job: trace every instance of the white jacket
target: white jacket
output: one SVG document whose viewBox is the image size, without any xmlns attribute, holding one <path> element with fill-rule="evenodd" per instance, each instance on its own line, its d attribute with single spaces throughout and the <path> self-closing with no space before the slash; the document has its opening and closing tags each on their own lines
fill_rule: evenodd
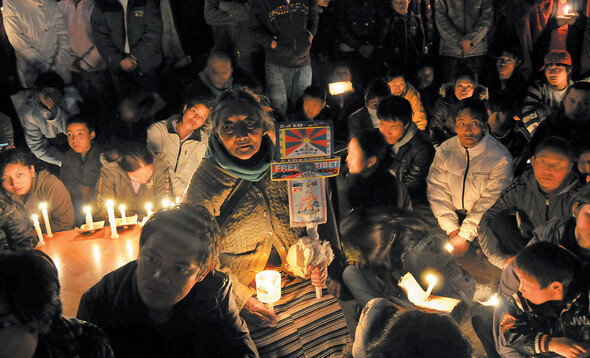
<svg viewBox="0 0 590 358">
<path fill-rule="evenodd" d="M 502 191 L 511 181 L 513 176 L 512 157 L 506 148 L 489 134 L 485 134 L 481 141 L 474 147 L 467 149 L 461 145 L 457 136 L 451 138 L 446 141 L 438 148 L 427 179 L 427 193 L 431 208 L 442 229 L 448 234 L 459 228 L 459 235 L 471 242 L 477 235 L 478 225 L 483 214 L 496 202 Z M 466 210 L 467 216 L 459 226 L 457 210 Z"/>
<path fill-rule="evenodd" d="M 159 153 L 163 154 L 168 165 L 174 196 L 181 196 L 184 192 L 201 161 L 204 156 L 208 143 L 208 134 L 198 130 L 193 132 L 185 141 L 181 143 L 180 138 L 175 129 L 179 116 L 175 115 L 167 120 L 157 122 L 150 126 L 147 133 L 147 144 L 149 149 L 155 153 Z"/>
<path fill-rule="evenodd" d="M 51 69 L 60 75 L 67 84 L 71 81 L 70 66 L 70 46 L 69 37 L 63 15 L 60 11 L 58 2 L 53 0 L 4 0 L 4 24 L 9 41 L 14 48 L 17 60 L 17 70 L 21 85 L 26 88 L 31 88 L 36 77 L 40 73 Z"/>
</svg>

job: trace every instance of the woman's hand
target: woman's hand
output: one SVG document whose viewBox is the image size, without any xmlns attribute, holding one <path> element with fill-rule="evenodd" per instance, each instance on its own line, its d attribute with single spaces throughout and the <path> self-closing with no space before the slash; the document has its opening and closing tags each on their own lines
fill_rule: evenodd
<svg viewBox="0 0 590 358">
<path fill-rule="evenodd" d="M 240 312 L 240 314 L 247 324 L 250 330 L 266 327 L 273 327 L 277 325 L 278 320 L 276 314 L 267 307 L 261 302 L 254 297 L 250 297 Z"/>
<path fill-rule="evenodd" d="M 310 265 L 308 266 L 308 270 L 311 274 L 311 277 L 312 285 L 316 287 L 324 287 L 327 279 L 328 274 L 327 271 L 327 265 L 314 266 Z"/>
</svg>

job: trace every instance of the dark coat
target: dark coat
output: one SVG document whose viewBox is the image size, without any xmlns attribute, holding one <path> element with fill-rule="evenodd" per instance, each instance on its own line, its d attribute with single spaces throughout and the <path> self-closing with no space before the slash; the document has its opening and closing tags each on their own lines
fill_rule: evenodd
<svg viewBox="0 0 590 358">
<path fill-rule="evenodd" d="M 30 221 L 26 211 L 20 204 L 12 201 L 2 192 L 0 195 L 0 251 L 9 250 L 14 250 L 20 248 L 35 248 L 38 242 L 38 239 L 34 232 Z"/>
<path fill-rule="evenodd" d="M 515 173 L 520 174 L 525 168 L 526 160 L 529 156 L 530 144 L 532 139 L 528 131 L 521 121 L 513 121 L 513 125 L 509 132 L 502 137 L 498 137 L 490 130 L 487 132 L 507 148 L 514 159 L 513 164 Z"/>
<path fill-rule="evenodd" d="M 340 37 L 340 41 L 352 48 L 357 49 L 363 45 L 370 44 L 376 48 L 382 47 L 387 34 L 389 9 L 388 11 L 388 3 L 384 0 L 339 0 L 334 3 L 335 5 L 334 9 L 336 18 L 337 32 Z"/>
<path fill-rule="evenodd" d="M 426 45 L 423 25 L 419 17 L 410 12 L 405 16 L 390 10 L 392 14 L 389 20 L 389 24 L 387 34 L 385 41 L 385 56 L 384 60 L 387 67 L 395 65 L 405 66 L 414 69 L 418 65 L 417 61 L 425 54 Z"/>
<path fill-rule="evenodd" d="M 349 134 L 353 135 L 362 131 L 372 129 L 374 128 L 368 109 L 365 105 L 363 107 L 353 113 L 348 117 L 347 123 Z"/>
<path fill-rule="evenodd" d="M 317 0 L 292 0 L 288 3 L 283 0 L 256 0 L 251 3 L 249 26 L 250 35 L 265 51 L 265 62 L 271 65 L 289 68 L 298 68 L 311 65 L 310 50 L 311 46 L 310 35 L 314 37 L 318 29 L 319 19 Z M 277 42 L 276 48 L 272 50 L 271 45 L 273 40 Z"/>
<path fill-rule="evenodd" d="M 155 71 L 160 64 L 162 59 L 161 43 L 162 35 L 162 22 L 157 0 L 129 0 L 127 11 L 127 34 L 125 30 L 125 22 L 122 5 L 116 0 L 96 0 L 94 9 L 91 16 L 92 31 L 96 46 L 112 71 L 120 69 L 120 63 L 126 56 L 124 52 L 125 48 L 125 36 L 128 36 L 130 54 L 138 59 L 138 68 L 140 72 L 148 73 Z"/>
<path fill-rule="evenodd" d="M 539 143 L 544 139 L 551 136 L 556 136 L 567 140 L 575 148 L 580 148 L 585 145 L 590 137 L 590 120 L 587 120 L 586 123 L 576 123 L 565 116 L 562 110 L 553 113 L 547 120 L 540 123 L 534 133 L 531 144 L 531 149 L 534 150 Z"/>
<path fill-rule="evenodd" d="M 231 282 L 225 274 L 213 271 L 208 274 L 204 280 L 194 285 L 189 294 L 173 307 L 172 317 L 168 322 L 160 324 L 154 322 L 149 318 L 148 311 L 139 294 L 137 286 L 137 261 L 133 261 L 109 274 L 82 295 L 77 315 L 78 318 L 94 323 L 106 332 L 117 357 L 257 357 L 256 349 L 244 321 L 240 318 L 238 309 L 231 294 Z"/>
<path fill-rule="evenodd" d="M 569 173 L 551 198 L 547 198 L 541 190 L 535 177 L 532 168 L 517 178 L 505 189 L 496 203 L 483 215 L 479 225 L 478 235 L 482 249 L 492 263 L 500 267 L 509 258 L 516 254 L 512 252 L 506 252 L 501 241 L 512 239 L 505 237 L 498 237 L 492 226 L 495 218 L 499 215 L 518 215 L 520 222 L 519 228 L 523 237 L 528 241 L 532 236 L 532 230 L 543 225 L 550 220 L 570 215 L 576 194 L 582 185 L 574 173 Z"/>
<path fill-rule="evenodd" d="M 102 152 L 100 147 L 94 143 L 84 159 L 71 148 L 63 156 L 60 174 L 60 178 L 71 195 L 72 200 L 81 200 L 80 186 L 86 186 L 94 188 L 99 177 L 102 165 L 100 158 Z"/>
</svg>

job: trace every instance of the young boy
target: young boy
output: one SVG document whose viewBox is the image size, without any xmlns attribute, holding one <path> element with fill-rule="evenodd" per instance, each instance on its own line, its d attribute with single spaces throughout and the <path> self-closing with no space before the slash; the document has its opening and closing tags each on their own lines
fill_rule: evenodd
<svg viewBox="0 0 590 358">
<path fill-rule="evenodd" d="M 389 86 L 383 79 L 375 78 L 369 82 L 365 90 L 364 100 L 365 106 L 359 109 L 348 117 L 348 130 L 351 135 L 361 131 L 379 127 L 379 120 L 377 116 L 377 107 L 380 101 L 391 95 L 391 91 Z"/>
<path fill-rule="evenodd" d="M 62 162 L 60 177 L 70 194 L 76 215 L 76 224 L 80 224 L 84 218 L 82 206 L 91 203 L 93 199 L 94 188 L 99 177 L 102 165 L 100 160 L 101 150 L 93 141 L 95 134 L 94 122 L 88 117 L 81 115 L 74 115 L 67 120 L 66 125 L 66 134 L 71 148 L 64 155 Z"/>
<path fill-rule="evenodd" d="M 507 308 L 500 325 L 503 337 L 508 346 L 527 356 L 540 355 L 546 356 L 553 353 L 567 357 L 583 357 L 590 351 L 590 327 L 588 323 L 590 318 L 588 296 L 588 286 L 579 279 L 583 271 L 580 261 L 568 250 L 547 242 L 540 242 L 523 248 L 515 258 L 515 271 L 520 281 L 519 291 L 508 300 Z"/>
</svg>

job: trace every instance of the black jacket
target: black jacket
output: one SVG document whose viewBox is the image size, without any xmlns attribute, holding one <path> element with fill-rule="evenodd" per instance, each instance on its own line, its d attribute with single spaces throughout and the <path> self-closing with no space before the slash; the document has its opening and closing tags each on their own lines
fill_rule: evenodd
<svg viewBox="0 0 590 358">
<path fill-rule="evenodd" d="M 526 160 L 529 156 L 531 138 L 529 132 L 521 121 L 513 121 L 513 125 L 507 134 L 501 137 L 497 136 L 489 128 L 488 133 L 501 143 L 507 148 L 514 159 L 513 164 L 515 173 L 520 174 L 525 170 Z"/>
<path fill-rule="evenodd" d="M 166 323 L 160 324 L 154 322 L 149 318 L 147 308 L 140 297 L 137 286 L 137 261 L 133 261 L 106 276 L 83 295 L 78 309 L 77 318 L 91 322 L 102 328 L 108 336 L 116 356 L 125 357 L 258 357 L 257 352 L 245 323 L 241 318 L 231 292 L 231 282 L 225 274 L 213 271 L 208 274 L 204 280 L 194 285 L 188 295 L 174 306 L 171 320 Z"/>
<path fill-rule="evenodd" d="M 254 0 L 251 4 L 250 12 L 249 29 L 251 35 L 258 44 L 265 49 L 265 62 L 271 65 L 289 68 L 298 68 L 311 65 L 310 50 L 311 46 L 310 35 L 314 37 L 318 29 L 319 17 L 317 0 L 292 0 L 288 3 L 284 0 Z M 271 44 L 274 39 L 277 43 L 276 49 L 272 49 Z"/>
<path fill-rule="evenodd" d="M 348 117 L 347 122 L 348 132 L 353 135 L 362 131 L 371 129 L 375 128 L 372 123 L 368 108 L 365 106 L 364 106 L 353 113 Z"/>
<path fill-rule="evenodd" d="M 22 205 L 12 201 L 2 192 L 0 192 L 0 251 L 7 250 L 14 250 L 18 248 L 35 248 L 38 242 L 38 239 L 32 227 L 26 211 Z"/>
<path fill-rule="evenodd" d="M 544 139 L 551 136 L 556 136 L 567 140 L 575 148 L 580 148 L 585 145 L 590 137 L 590 118 L 584 123 L 577 123 L 567 118 L 562 110 L 559 111 L 552 113 L 552 115 L 546 120 L 542 122 L 536 129 L 532 138 L 531 146 L 531 150 L 534 150 L 539 143 Z"/>
<path fill-rule="evenodd" d="M 130 54 L 137 58 L 139 71 L 146 73 L 154 71 L 160 65 L 162 58 L 161 44 L 163 27 L 157 0 L 129 0 L 127 10 L 127 33 L 126 33 L 123 6 L 116 0 L 96 0 L 94 9 L 91 16 L 92 31 L 96 46 L 105 61 L 111 70 L 119 70 L 121 60 L 125 59 L 125 38 L 126 34 L 129 40 L 129 46 Z"/>
<path fill-rule="evenodd" d="M 519 228 L 523 237 L 528 240 L 532 237 L 534 229 L 541 226 L 550 220 L 570 215 L 574 201 L 575 196 L 582 185 L 574 173 L 569 173 L 551 198 L 547 198 L 541 190 L 535 177 L 532 168 L 514 180 L 503 192 L 495 204 L 483 215 L 479 225 L 478 235 L 482 249 L 492 264 L 501 267 L 506 260 L 517 253 L 505 251 L 502 240 L 512 239 L 504 237 L 498 237 L 493 229 L 492 224 L 497 215 L 518 215 L 520 222 Z"/>
<path fill-rule="evenodd" d="M 385 41 L 385 63 L 388 68 L 394 65 L 405 66 L 414 69 L 418 64 L 417 62 L 425 53 L 426 44 L 424 31 L 421 20 L 419 17 L 410 12 L 406 15 L 401 15 L 394 11 L 390 11 L 392 14 L 389 20 L 389 24 L 387 34 Z"/>
<path fill-rule="evenodd" d="M 374 48 L 379 48 L 383 46 L 388 27 L 388 15 L 390 15 L 388 8 L 388 3 L 384 0 L 339 0 L 334 3 L 334 13 L 336 17 L 337 32 L 340 37 L 340 41 L 352 48 L 357 49 L 365 44 L 371 44 Z"/>
</svg>

